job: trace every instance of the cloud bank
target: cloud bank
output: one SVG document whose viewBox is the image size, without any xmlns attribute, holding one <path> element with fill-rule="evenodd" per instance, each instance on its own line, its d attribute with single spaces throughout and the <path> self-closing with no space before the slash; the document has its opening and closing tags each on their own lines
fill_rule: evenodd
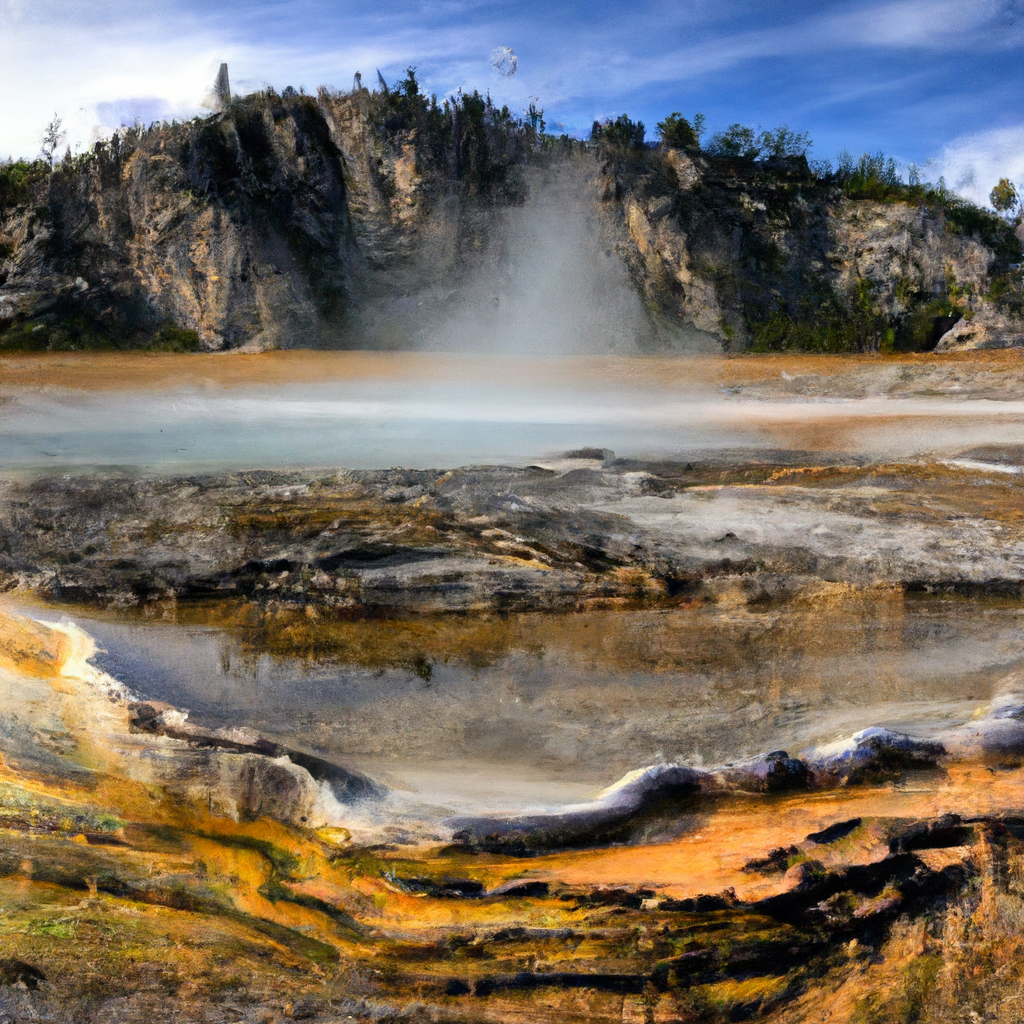
<svg viewBox="0 0 1024 1024">
<path fill-rule="evenodd" d="M 929 176 L 943 175 L 949 185 L 979 205 L 987 205 L 989 193 L 1000 178 L 1007 177 L 1016 183 L 1024 183 L 1024 123 L 984 132 L 962 136 L 946 145 L 928 168 Z"/>
</svg>

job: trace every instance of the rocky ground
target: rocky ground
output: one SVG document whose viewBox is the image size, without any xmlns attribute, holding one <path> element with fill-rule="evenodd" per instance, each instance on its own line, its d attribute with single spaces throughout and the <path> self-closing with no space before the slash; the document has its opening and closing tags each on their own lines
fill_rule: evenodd
<svg viewBox="0 0 1024 1024">
<path fill-rule="evenodd" d="M 362 838 L 354 819 L 379 788 L 367 778 L 237 729 L 201 730 L 169 705 L 140 704 L 90 664 L 91 641 L 72 627 L 45 627 L 7 612 L 2 621 L 2 762 L 0 766 L 0 1011 L 7 1020 L 144 1021 L 159 1013 L 178 1021 L 372 1020 L 944 1021 L 1017 1020 L 1023 852 L 1019 705 L 998 701 L 976 724 L 923 743 L 879 731 L 798 759 L 778 750 L 746 764 L 704 771 L 673 765 L 631 779 L 570 816 L 449 821 L 447 846 L 422 840 L 399 847 Z M 606 452 L 582 450 L 537 467 L 443 471 L 6 480 L 0 557 L 7 590 L 57 601 L 150 609 L 242 609 L 264 621 L 263 642 L 307 643 L 293 624 L 413 614 L 428 622 L 505 610 L 787 603 L 836 588 L 1019 593 L 1022 557 L 1018 465 L 1013 450 L 965 452 L 949 465 L 761 464 L 735 459 L 685 465 L 622 462 Z"/>
<path fill-rule="evenodd" d="M 1017 593 L 1024 569 L 1024 535 L 1019 510 L 1020 452 L 997 448 L 968 450 L 942 464 L 807 465 L 796 452 L 782 458 L 793 465 L 732 460 L 678 464 L 617 460 L 609 453 L 587 449 L 547 464 L 524 468 L 472 467 L 457 470 L 238 474 L 219 476 L 6 480 L 0 500 L 0 576 L 7 588 L 30 588 L 54 600 L 128 606 L 156 602 L 236 599 L 259 605 L 354 615 L 571 609 L 686 601 L 761 601 L 782 598 L 819 583 Z"/>
</svg>

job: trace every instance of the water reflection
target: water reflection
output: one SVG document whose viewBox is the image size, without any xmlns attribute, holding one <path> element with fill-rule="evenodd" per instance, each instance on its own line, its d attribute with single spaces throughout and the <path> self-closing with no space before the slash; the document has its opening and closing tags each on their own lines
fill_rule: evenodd
<svg viewBox="0 0 1024 1024">
<path fill-rule="evenodd" d="M 876 590 L 777 608 L 713 608 L 518 616 L 470 621 L 324 623 L 317 660 L 268 652 L 248 634 L 205 626 L 73 616 L 105 648 L 99 663 L 138 693 L 189 708 L 195 719 L 213 725 L 246 724 L 293 746 L 326 756 L 445 806 L 520 807 L 585 798 L 634 767 L 663 760 L 711 764 L 771 749 L 799 750 L 877 724 L 924 734 L 966 719 L 988 702 L 1024 654 L 1024 611 L 1011 602 L 976 602 Z"/>
</svg>

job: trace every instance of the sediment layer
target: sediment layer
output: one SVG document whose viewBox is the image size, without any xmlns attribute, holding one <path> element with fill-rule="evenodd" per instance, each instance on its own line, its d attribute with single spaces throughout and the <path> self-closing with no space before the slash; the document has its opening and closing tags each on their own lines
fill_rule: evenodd
<svg viewBox="0 0 1024 1024">
<path fill-rule="evenodd" d="M 952 590 L 964 593 L 1018 593 L 1024 576 L 1024 536 L 1017 508 L 1021 477 L 999 453 L 970 453 L 942 464 L 838 465 L 739 463 L 643 463 L 585 451 L 583 455 L 525 469 L 473 467 L 449 471 L 326 472 L 318 474 L 256 472 L 221 476 L 41 479 L 4 483 L 0 500 L 0 579 L 7 588 L 33 589 L 55 600 L 133 606 L 162 601 L 241 600 L 263 607 L 306 608 L 350 615 L 546 610 L 683 602 L 783 601 L 820 585 Z"/>
<path fill-rule="evenodd" d="M 227 781 L 216 763 L 241 756 L 273 763 L 285 760 L 250 750 L 259 740 L 224 734 L 169 737 L 139 724 L 141 710 L 118 684 L 90 666 L 88 637 L 70 627 L 46 627 L 6 612 L 1 620 L 4 681 L 25 744 L 51 753 L 50 759 L 6 757 L 0 768 L 0 891 L 4 896 L 0 1005 L 12 1018 L 45 1016 L 58 1021 L 147 1021 L 159 1009 L 181 1020 L 518 1020 L 550 1016 L 579 1021 L 622 1019 L 687 1020 L 854 1021 L 870 1006 L 888 1020 L 904 1020 L 907 1004 L 924 1020 L 954 1020 L 959 1009 L 1014 999 L 1020 966 L 1014 920 L 1024 828 L 1020 821 L 1021 768 L 1002 763 L 994 772 L 955 757 L 937 771 L 934 748 L 924 750 L 928 764 L 886 763 L 888 782 L 866 775 L 818 795 L 756 792 L 685 813 L 662 806 L 675 838 L 523 857 L 426 846 L 366 849 L 353 844 L 344 828 L 276 821 L 267 805 L 242 814 L 214 797 Z M 866 744 L 855 742 L 847 752 L 823 752 L 821 765 L 853 764 Z M 194 785 L 183 787 L 175 763 L 190 749 L 205 759 L 190 766 Z M 873 751 L 910 748 L 904 740 L 875 733 Z M 617 795 L 650 791 L 651 773 L 617 788 Z M 760 778 L 757 765 L 737 769 Z"/>
</svg>

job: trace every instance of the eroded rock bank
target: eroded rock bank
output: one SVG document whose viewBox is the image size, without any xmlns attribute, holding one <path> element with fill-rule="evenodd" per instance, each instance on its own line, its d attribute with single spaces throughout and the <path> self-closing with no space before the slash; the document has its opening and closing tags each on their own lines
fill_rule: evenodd
<svg viewBox="0 0 1024 1024">
<path fill-rule="evenodd" d="M 743 463 L 648 463 L 615 459 L 596 452 L 529 468 L 473 467 L 451 471 L 328 472 L 316 474 L 258 472 L 215 476 L 7 480 L 0 496 L 0 577 L 7 588 L 34 589 L 54 600 L 137 606 L 159 601 L 242 600 L 261 606 L 350 615 L 545 610 L 688 602 L 762 602 L 796 597 L 809 587 L 840 586 L 952 590 L 962 593 L 1019 593 L 1024 576 L 1024 539 L 1017 511 L 1022 476 L 995 455 L 975 452 L 940 464 L 826 465 Z"/>
<path fill-rule="evenodd" d="M 187 1021 L 350 1020 L 518 1021 L 557 1010 L 564 1020 L 587 1022 L 654 1015 L 655 1020 L 855 1021 L 866 1005 L 897 1021 L 909 1002 L 918 1021 L 944 1023 L 965 1007 L 979 1010 L 1011 1001 L 1019 981 L 1019 874 L 1024 832 L 1017 814 L 1023 785 L 1019 766 L 1002 765 L 993 773 L 960 761 L 908 788 L 864 776 L 814 798 L 781 792 L 742 796 L 706 809 L 672 839 L 528 858 L 433 847 L 353 849 L 343 829 L 314 829 L 311 821 L 280 822 L 266 804 L 234 817 L 211 793 L 224 782 L 213 759 L 266 758 L 254 737 L 187 730 L 170 708 L 132 706 L 129 693 L 90 666 L 87 638 L 72 627 L 49 627 L 5 613 L 1 619 L 0 676 L 26 742 L 55 756 L 49 761 L 18 757 L 5 736 L 0 774 L 1 1009 L 12 1019 L 143 1022 L 159 1013 Z M 899 737 L 874 733 L 817 757 L 821 769 L 872 765 L 885 750 L 935 755 Z M 611 803 L 643 800 L 675 771 L 669 767 L 628 780 L 607 797 Z M 180 786 L 181 756 L 187 744 L 205 753 L 206 785 Z M 772 757 L 735 770 L 761 779 Z M 893 781 L 923 765 L 885 763 Z"/>
<path fill-rule="evenodd" d="M 94 786 L 97 773 L 156 788 L 172 798 L 205 802 L 208 812 L 238 821 L 267 817 L 285 823 L 316 827 L 335 823 L 344 805 L 382 797 L 384 790 L 364 776 L 310 755 L 284 748 L 249 729 L 208 730 L 188 722 L 187 714 L 169 705 L 135 700 L 123 685 L 90 663 L 96 647 L 91 637 L 73 625 L 43 625 L 6 608 L 0 612 L 0 684 L 3 688 L 2 751 L 5 765 L 16 774 Z"/>
</svg>

